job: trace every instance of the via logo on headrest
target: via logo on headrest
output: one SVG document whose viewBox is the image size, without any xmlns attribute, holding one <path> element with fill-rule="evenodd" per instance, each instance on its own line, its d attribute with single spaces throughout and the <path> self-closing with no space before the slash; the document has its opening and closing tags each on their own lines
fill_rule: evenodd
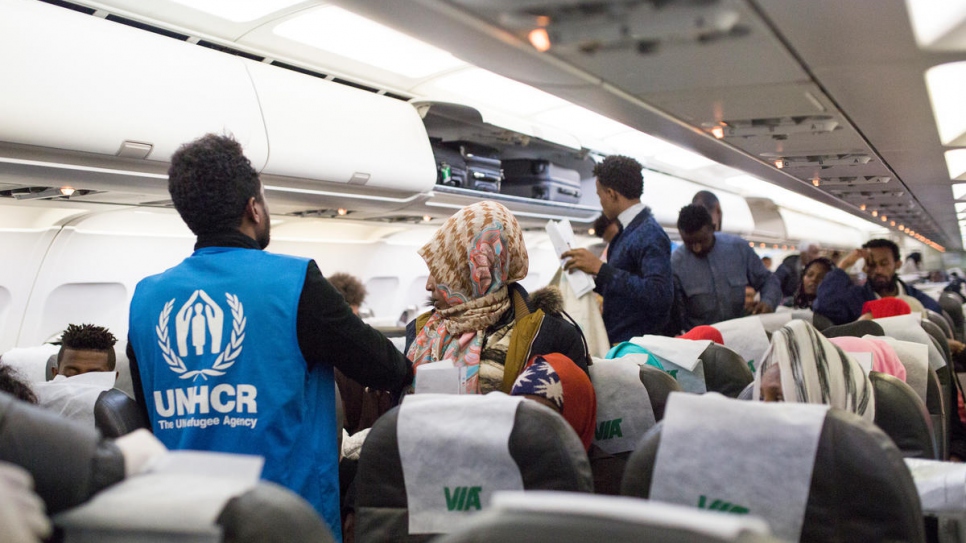
<svg viewBox="0 0 966 543">
<path fill-rule="evenodd" d="M 749 508 L 718 500 L 718 498 L 708 505 L 706 496 L 700 495 L 697 507 L 701 509 L 706 509 L 710 511 L 718 511 L 727 513 L 742 514 L 749 514 Z"/>
<path fill-rule="evenodd" d="M 454 487 L 451 492 L 450 487 L 444 487 L 444 492 L 448 511 L 460 511 L 481 510 L 481 505 L 480 494 L 483 488 L 477 485 L 472 487 Z"/>
<path fill-rule="evenodd" d="M 595 432 L 595 439 L 599 441 L 619 437 L 623 437 L 621 426 L 622 418 L 612 420 L 602 421 L 597 425 Z"/>
</svg>

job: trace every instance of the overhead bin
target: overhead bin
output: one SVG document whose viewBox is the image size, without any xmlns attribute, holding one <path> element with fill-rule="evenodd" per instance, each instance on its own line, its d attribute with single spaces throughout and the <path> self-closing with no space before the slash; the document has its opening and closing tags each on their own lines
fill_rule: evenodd
<svg viewBox="0 0 966 543">
<path fill-rule="evenodd" d="M 428 136 L 416 109 L 409 103 L 257 62 L 246 61 L 261 106 L 271 152 L 263 172 L 282 176 L 313 179 L 342 184 L 391 189 L 414 193 L 431 190 L 436 180 L 435 164 Z"/>
<path fill-rule="evenodd" d="M 859 247 L 868 240 L 859 229 L 796 211 L 784 208 L 777 208 L 783 222 L 788 239 L 799 241 L 805 240 L 818 242 L 825 246 L 846 249 Z"/>
<path fill-rule="evenodd" d="M 241 59 L 41 2 L 29 0 L 0 0 L 0 50 L 4 51 L 0 64 L 4 84 L 0 85 L 0 141 L 113 156 L 167 161 L 181 144 L 209 132 L 230 133 L 244 146 L 246 154 L 257 169 L 266 163 L 268 148 L 257 98 Z"/>
</svg>

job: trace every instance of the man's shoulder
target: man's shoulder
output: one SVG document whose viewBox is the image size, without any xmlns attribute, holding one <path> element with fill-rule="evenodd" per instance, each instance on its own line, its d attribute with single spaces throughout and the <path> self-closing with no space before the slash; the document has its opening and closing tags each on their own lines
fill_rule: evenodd
<svg viewBox="0 0 966 543">
<path fill-rule="evenodd" d="M 720 232 L 715 232 L 716 243 L 720 243 L 724 246 L 733 247 L 746 247 L 750 248 L 749 242 L 743 238 L 737 235 Z"/>
</svg>

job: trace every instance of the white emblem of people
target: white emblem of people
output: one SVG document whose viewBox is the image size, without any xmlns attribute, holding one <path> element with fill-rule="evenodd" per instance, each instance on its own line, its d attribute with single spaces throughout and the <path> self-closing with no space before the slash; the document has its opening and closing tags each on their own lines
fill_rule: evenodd
<svg viewBox="0 0 966 543">
<path fill-rule="evenodd" d="M 176 331 L 179 353 L 181 357 L 188 356 L 187 340 L 190 333 L 195 356 L 204 354 L 204 349 L 207 338 L 210 333 L 211 341 L 211 354 L 218 354 L 221 350 L 221 346 L 224 312 L 212 298 L 202 290 L 196 290 L 178 312 L 176 319 Z M 200 296 L 204 303 L 197 301 Z"/>
<path fill-rule="evenodd" d="M 223 341 L 226 312 L 210 295 L 200 289 L 194 291 L 173 317 L 176 347 L 172 346 L 169 331 L 176 299 L 169 300 L 160 311 L 156 332 L 159 347 L 168 368 L 182 379 L 207 381 L 209 377 L 223 376 L 234 365 L 242 351 L 247 321 L 242 303 L 236 294 L 224 293 L 231 316 L 230 333 L 227 342 Z M 238 417 L 231 414 L 257 414 L 257 387 L 251 384 L 238 384 L 222 383 L 154 391 L 155 410 L 162 419 L 175 419 L 157 421 L 160 430 L 191 427 L 206 428 L 221 425 L 254 429 L 257 422 L 257 417 Z"/>
</svg>

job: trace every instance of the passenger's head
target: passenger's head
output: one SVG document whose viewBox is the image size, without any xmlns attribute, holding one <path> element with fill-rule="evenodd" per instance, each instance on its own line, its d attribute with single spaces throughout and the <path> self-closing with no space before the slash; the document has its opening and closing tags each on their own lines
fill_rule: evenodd
<svg viewBox="0 0 966 543">
<path fill-rule="evenodd" d="M 892 241 L 884 239 L 873 239 L 862 246 L 867 250 L 869 256 L 865 260 L 865 274 L 874 291 L 880 294 L 892 294 L 895 290 L 896 278 L 895 273 L 900 260 L 900 254 L 898 246 Z"/>
<path fill-rule="evenodd" d="M 809 262 L 802 274 L 799 287 L 795 297 L 795 306 L 801 308 L 810 308 L 817 295 L 817 290 L 819 286 L 824 279 L 825 275 L 835 267 L 831 260 L 823 257 L 818 257 Z"/>
<path fill-rule="evenodd" d="M 38 404 L 38 399 L 29 385 L 26 379 L 22 378 L 15 369 L 4 364 L 0 364 L 0 392 L 5 392 L 23 401 L 34 404 Z"/>
<path fill-rule="evenodd" d="M 800 403 L 825 404 L 857 414 L 870 421 L 874 420 L 875 406 L 872 385 L 860 365 L 840 348 L 831 342 L 806 321 L 795 319 L 772 334 L 771 344 L 762 361 L 755 378 L 754 398 L 769 401 L 782 401 Z"/>
<path fill-rule="evenodd" d="M 754 287 L 750 285 L 746 285 L 745 289 L 744 302 L 744 308 L 746 312 L 753 312 L 757 304 L 756 299 L 757 292 Z"/>
<path fill-rule="evenodd" d="M 606 215 L 602 214 L 594 221 L 593 225 L 594 235 L 600 237 L 605 243 L 610 243 L 619 231 L 618 220 L 609 219 Z"/>
<path fill-rule="evenodd" d="M 196 235 L 219 234 L 240 230 L 246 219 L 253 222 L 248 233 L 264 248 L 268 245 L 270 238 L 270 223 L 263 189 L 258 174 L 244 155 L 241 145 L 231 137 L 209 134 L 181 146 L 173 156 L 169 170 L 169 190 L 175 207 L 187 225 Z"/>
<path fill-rule="evenodd" d="M 429 275 L 426 286 L 437 309 L 444 310 L 492 295 L 496 295 L 509 284 L 522 280 L 528 273 L 529 262 L 521 228 L 512 213 L 501 204 L 490 201 L 482 201 L 463 208 L 448 219 L 418 252 L 427 264 Z"/>
<path fill-rule="evenodd" d="M 763 256 L 761 259 L 763 264 L 766 269 L 770 271 L 773 263 L 772 258 L 769 256 Z"/>
<path fill-rule="evenodd" d="M 683 242 L 687 249 L 698 257 L 704 257 L 711 251 L 715 243 L 714 234 L 714 227 L 711 216 L 707 209 L 700 205 L 693 204 L 683 207 L 680 211 L 677 226 Z"/>
<path fill-rule="evenodd" d="M 615 220 L 622 211 L 639 201 L 643 193 L 643 166 L 635 159 L 619 155 L 610 155 L 594 167 L 593 174 L 597 177 L 596 186 L 603 212 L 609 219 Z"/>
<path fill-rule="evenodd" d="M 359 314 L 360 308 L 365 299 L 367 292 L 365 287 L 359 279 L 347 273 L 340 272 L 332 275 L 327 278 L 329 282 L 343 297 L 352 310 L 355 315 Z"/>
<path fill-rule="evenodd" d="M 799 244 L 800 260 L 800 265 L 805 266 L 821 254 L 821 246 L 819 243 L 812 241 L 804 241 Z"/>
<path fill-rule="evenodd" d="M 540 403 L 560 413 L 574 429 L 584 445 L 585 449 L 589 448 L 593 440 L 596 421 L 596 398 L 593 386 L 587 374 L 582 370 L 568 357 L 559 353 L 533 357 L 514 383 L 510 395 L 522 396 Z"/>
<path fill-rule="evenodd" d="M 70 377 L 90 372 L 102 372 L 115 371 L 116 357 L 114 346 L 116 339 L 106 328 L 89 324 L 75 325 L 71 323 L 63 333 L 60 341 L 61 346 L 57 356 L 57 366 L 52 369 L 52 374 Z"/>
<path fill-rule="evenodd" d="M 692 200 L 692 204 L 699 205 L 708 210 L 711 215 L 715 231 L 721 231 L 722 225 L 722 212 L 719 200 L 715 194 L 707 190 L 703 190 L 696 193 Z"/>
<path fill-rule="evenodd" d="M 907 258 L 907 260 L 911 260 L 917 265 L 921 264 L 922 260 L 922 256 L 921 253 L 917 252 L 911 252 Z"/>
</svg>

